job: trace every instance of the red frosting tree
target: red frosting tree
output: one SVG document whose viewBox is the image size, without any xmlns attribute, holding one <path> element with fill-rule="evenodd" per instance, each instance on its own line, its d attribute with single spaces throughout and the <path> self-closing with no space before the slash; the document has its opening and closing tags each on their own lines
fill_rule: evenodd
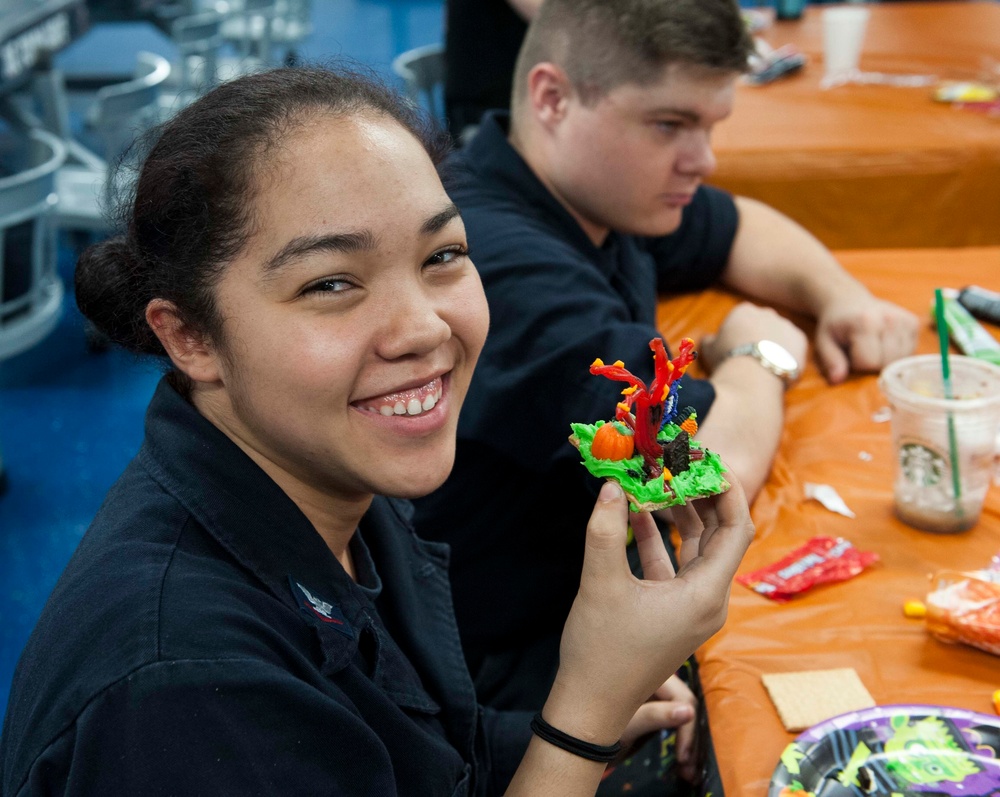
<svg viewBox="0 0 1000 797">
<path fill-rule="evenodd" d="M 616 419 L 631 429 L 634 435 L 636 449 L 642 454 L 647 481 L 657 477 L 663 472 L 660 460 L 663 454 L 661 446 L 656 439 L 664 419 L 665 406 L 672 393 L 672 386 L 683 374 L 696 357 L 693 340 L 689 338 L 682 339 L 678 348 L 678 355 L 673 360 L 669 359 L 662 339 L 657 337 L 650 341 L 649 346 L 653 352 L 655 369 L 653 383 L 647 388 L 643 381 L 624 368 L 624 363 L 620 360 L 606 366 L 601 359 L 596 359 L 590 367 L 590 372 L 617 381 L 626 382 L 630 385 L 621 391 L 625 400 L 617 405 Z"/>
</svg>

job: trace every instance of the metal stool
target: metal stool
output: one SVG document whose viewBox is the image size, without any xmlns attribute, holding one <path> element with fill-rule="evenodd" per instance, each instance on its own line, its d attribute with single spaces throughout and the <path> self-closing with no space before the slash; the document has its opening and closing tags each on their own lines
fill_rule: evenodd
<svg viewBox="0 0 1000 797">
<path fill-rule="evenodd" d="M 403 81 L 408 95 L 414 104 L 426 108 L 437 121 L 443 122 L 444 118 L 443 107 L 437 96 L 439 88 L 443 86 L 445 69 L 444 58 L 444 47 L 440 44 L 432 44 L 415 48 L 402 53 L 393 60 L 392 69 Z"/>
<path fill-rule="evenodd" d="M 36 344 L 56 326 L 61 309 L 63 287 L 56 270 L 56 253 L 51 216 L 57 202 L 55 187 L 57 171 L 66 158 L 66 148 L 58 138 L 42 130 L 30 131 L 13 154 L 22 167 L 16 173 L 0 179 L 0 360 L 13 356 Z"/>
<path fill-rule="evenodd" d="M 42 130 L 34 130 L 3 142 L 14 146 L 4 148 L 13 174 L 0 179 L 0 361 L 20 353 L 33 346 L 51 332 L 59 320 L 64 290 L 56 269 L 56 249 L 50 216 L 56 204 L 55 173 L 66 158 L 66 148 L 58 138 Z M 6 490 L 7 479 L 0 453 L 0 494 Z"/>
<path fill-rule="evenodd" d="M 99 156 L 74 149 L 71 154 L 76 162 L 59 168 L 56 180 L 58 199 L 55 219 L 62 229 L 105 232 L 110 228 L 104 210 L 110 201 L 113 187 L 109 179 L 109 167 L 127 148 L 133 139 L 158 121 L 160 113 L 160 89 L 172 71 L 169 62 L 161 56 L 150 53 L 139 53 L 135 79 L 101 88 L 87 115 L 86 124 L 93 130 L 102 150 Z"/>
</svg>

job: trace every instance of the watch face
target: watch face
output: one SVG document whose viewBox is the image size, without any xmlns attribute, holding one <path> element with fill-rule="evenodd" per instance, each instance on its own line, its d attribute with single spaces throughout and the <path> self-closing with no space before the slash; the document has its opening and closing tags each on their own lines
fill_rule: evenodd
<svg viewBox="0 0 1000 797">
<path fill-rule="evenodd" d="M 762 355 L 776 366 L 786 372 L 795 372 L 799 367 L 797 362 L 786 349 L 770 340 L 762 340 L 757 343 L 759 351 Z"/>
</svg>

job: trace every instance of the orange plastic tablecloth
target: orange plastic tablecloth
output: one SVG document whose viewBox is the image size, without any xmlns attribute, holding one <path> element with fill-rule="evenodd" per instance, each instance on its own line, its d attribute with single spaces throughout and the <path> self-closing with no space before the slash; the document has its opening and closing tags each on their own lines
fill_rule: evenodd
<svg viewBox="0 0 1000 797">
<path fill-rule="evenodd" d="M 928 636 L 920 620 L 907 619 L 902 612 L 903 602 L 926 595 L 929 574 L 943 568 L 980 569 L 1000 550 L 1000 486 L 991 487 L 980 523 L 967 533 L 943 536 L 913 530 L 892 515 L 892 459 L 889 423 L 875 423 L 872 415 L 885 404 L 874 376 L 858 376 L 837 387 L 827 386 L 812 362 L 800 382 L 787 393 L 787 423 L 771 477 L 751 509 L 758 533 L 739 571 L 743 574 L 777 560 L 815 535 L 843 536 L 860 549 L 878 552 L 881 562 L 849 581 L 815 588 L 780 606 L 734 583 L 727 626 L 698 652 L 708 714 L 727 797 L 763 797 L 782 750 L 795 736 L 784 730 L 760 680 L 761 673 L 853 667 L 878 704 L 919 703 L 948 705 L 992 714 L 991 694 L 1000 687 L 1000 658 L 969 647 L 945 645 Z M 928 319 L 934 288 L 975 284 L 1000 289 L 1000 247 L 961 249 L 839 251 L 840 261 L 880 296 L 896 302 Z M 668 342 L 713 331 L 736 299 L 720 291 L 663 300 L 659 308 L 659 324 Z M 858 517 L 851 520 L 804 499 L 803 482 L 831 484 Z M 929 323 L 920 336 L 918 353 L 936 352 L 936 335 Z"/>
<path fill-rule="evenodd" d="M 713 141 L 719 165 L 710 182 L 738 194 L 758 198 L 800 222 L 831 248 L 1000 245 L 1000 118 L 932 101 L 933 87 L 903 88 L 880 85 L 852 85 L 823 90 L 818 86 L 823 73 L 821 12 L 824 6 L 809 6 L 799 22 L 779 22 L 759 35 L 774 47 L 793 43 L 810 58 L 802 72 L 763 86 L 740 85 L 732 118 L 718 126 Z M 865 5 L 871 11 L 860 66 L 867 72 L 937 75 L 941 79 L 973 79 L 1000 67 L 1000 4 L 993 2 L 914 2 Z"/>
</svg>

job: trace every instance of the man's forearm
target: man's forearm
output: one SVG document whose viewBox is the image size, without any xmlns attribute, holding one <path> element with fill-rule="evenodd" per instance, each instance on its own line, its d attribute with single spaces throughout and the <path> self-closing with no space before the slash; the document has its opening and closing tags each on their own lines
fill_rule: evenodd
<svg viewBox="0 0 1000 797">
<path fill-rule="evenodd" d="M 799 224 L 766 205 L 744 197 L 735 197 L 740 219 L 739 228 L 722 282 L 728 287 L 750 298 L 770 304 L 777 304 L 815 317 L 832 298 L 857 291 L 861 295 L 868 295 L 867 289 L 841 266 L 826 247 Z"/>
<path fill-rule="evenodd" d="M 753 358 L 743 357 L 725 361 L 714 372 L 711 380 L 716 390 L 716 398 L 697 435 L 697 439 L 720 455 L 742 484 L 749 501 L 753 500 L 768 478 L 772 462 L 781 438 L 784 414 L 784 385 L 778 377 L 766 371 Z"/>
</svg>

